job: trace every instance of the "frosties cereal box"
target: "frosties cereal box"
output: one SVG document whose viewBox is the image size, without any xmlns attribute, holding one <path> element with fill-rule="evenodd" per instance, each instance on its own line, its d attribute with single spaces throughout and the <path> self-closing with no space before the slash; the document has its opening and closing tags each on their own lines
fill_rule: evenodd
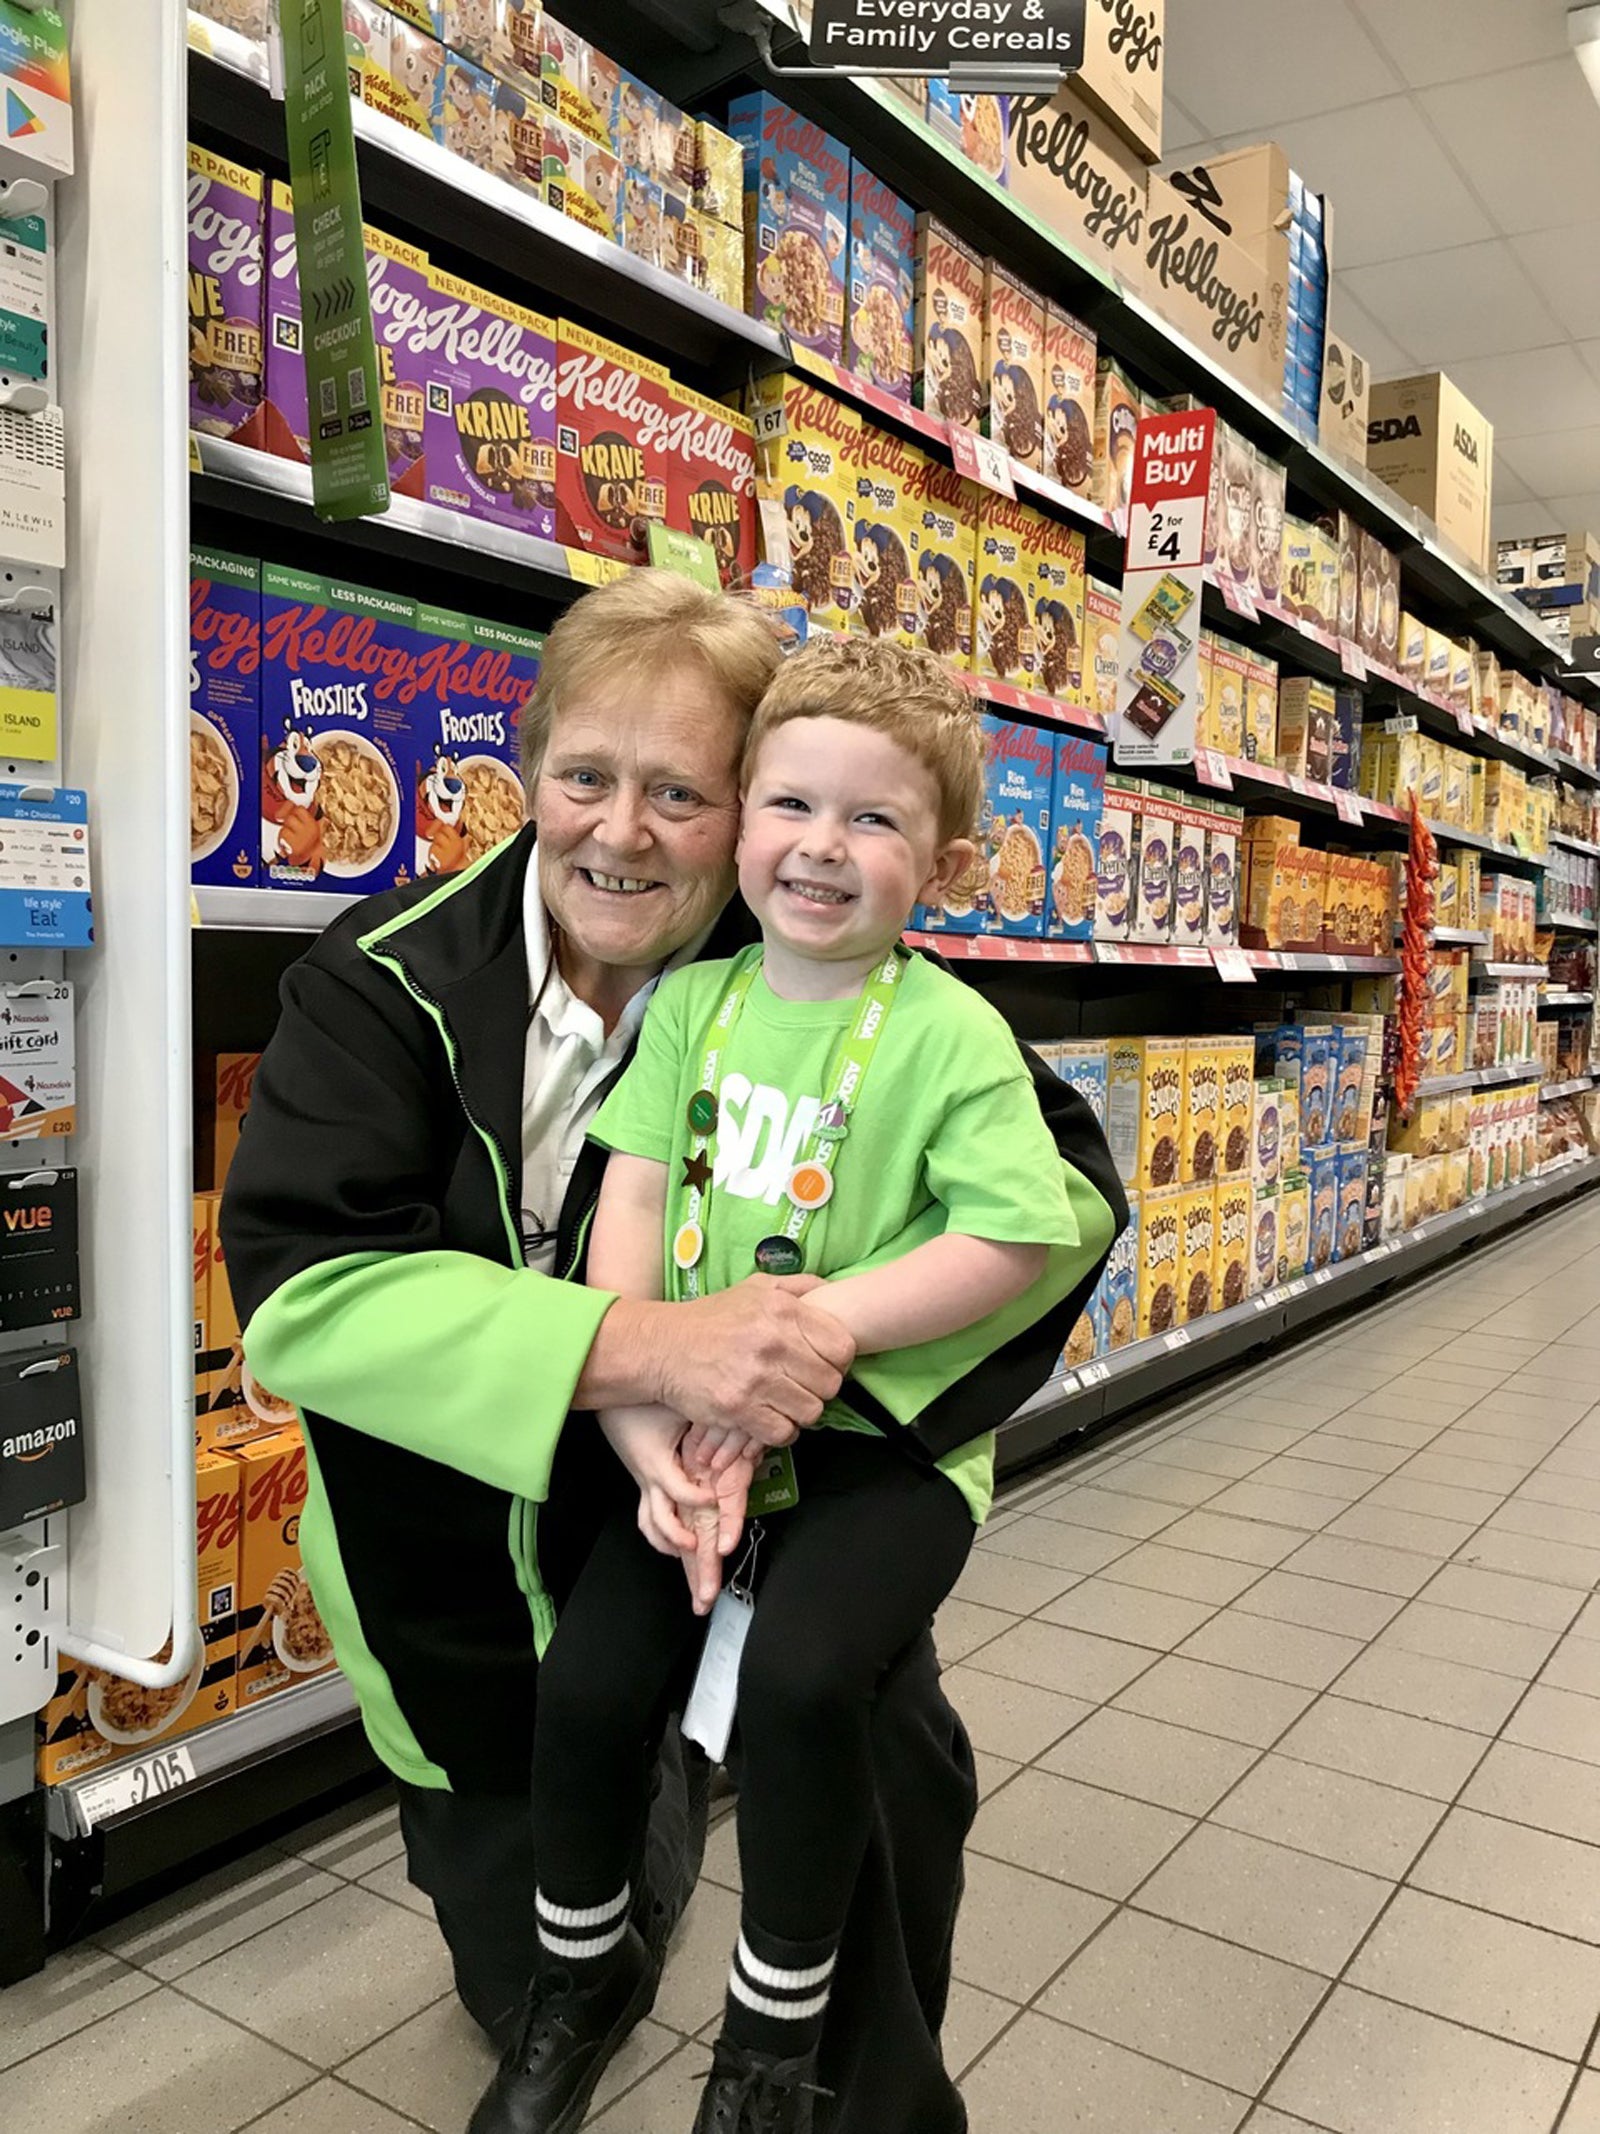
<svg viewBox="0 0 1600 2134">
<path fill-rule="evenodd" d="M 1108 755 L 1106 747 L 1077 735 L 1065 734 L 1055 736 L 1055 775 L 1052 814 L 1051 869 L 1045 932 L 1052 939 L 1089 940 L 1093 935 L 1096 905 L 1100 824 L 1104 810 Z"/>
<path fill-rule="evenodd" d="M 622 69 L 601 50 L 545 13 L 540 33 L 540 84 L 542 101 L 563 126 L 610 150 L 615 140 Z"/>
<path fill-rule="evenodd" d="M 1085 546 L 1083 533 L 1046 513 L 1034 513 L 1027 525 L 1033 541 L 1029 551 L 1031 610 L 1036 639 L 1037 687 L 1045 694 L 1075 706 L 1084 702 Z"/>
<path fill-rule="evenodd" d="M 908 647 L 916 642 L 920 627 L 919 591 L 912 560 L 912 498 L 918 485 L 916 463 L 922 456 L 895 435 L 865 420 L 861 428 L 855 472 L 855 513 L 852 531 L 855 587 L 850 619 L 851 629 L 875 637 L 888 637 Z"/>
<path fill-rule="evenodd" d="M 521 715 L 538 678 L 543 648 L 543 635 L 425 605 L 417 613 L 419 687 L 411 707 L 415 851 L 414 872 L 417 877 L 455 872 L 473 863 L 520 828 L 524 817 L 524 795 L 518 764 Z"/>
<path fill-rule="evenodd" d="M 261 751 L 261 685 L 260 564 L 222 551 L 196 548 L 190 558 L 189 759 L 191 877 L 195 882 L 254 886 L 259 840 L 252 801 Z"/>
<path fill-rule="evenodd" d="M 555 533 L 555 334 L 551 321 L 436 269 L 430 271 L 426 338 L 431 362 L 426 418 L 428 502 L 546 540 Z"/>
<path fill-rule="evenodd" d="M 727 127 L 742 149 L 748 310 L 754 315 L 784 329 L 794 342 L 836 362 L 843 361 L 848 229 L 850 213 L 850 155 L 845 145 L 771 94 L 759 92 L 734 99 Z"/>
<path fill-rule="evenodd" d="M 904 496 L 918 597 L 919 643 L 960 669 L 970 669 L 972 650 L 972 607 L 980 491 L 948 464 L 907 446 Z"/>
<path fill-rule="evenodd" d="M 985 410 L 986 387 L 983 363 L 984 263 L 980 257 L 929 215 L 918 214 L 916 234 L 913 398 L 926 412 L 976 430 Z"/>
<path fill-rule="evenodd" d="M 306 1451 L 299 1430 L 290 1428 L 238 1449 L 233 1456 L 241 1469 L 242 1491 L 238 1584 L 239 1616 L 238 1709 L 243 1710 L 309 1674 L 321 1672 L 333 1663 L 332 1645 L 300 1563 L 299 1524 L 307 1493 Z"/>
<path fill-rule="evenodd" d="M 413 844 L 402 818 L 411 787 L 410 703 L 416 691 L 415 606 L 409 599 L 267 564 L 262 579 L 262 733 L 260 774 L 260 884 L 277 888 L 332 888 L 355 895 L 411 881 Z"/>
<path fill-rule="evenodd" d="M 855 511 L 855 470 L 863 426 L 857 410 L 804 377 L 776 372 L 754 383 L 751 393 L 752 411 L 783 408 L 783 428 L 777 437 L 756 447 L 757 498 L 781 502 L 786 518 L 791 583 L 816 625 L 833 630 L 847 629 L 854 598 L 853 526 Z"/>
<path fill-rule="evenodd" d="M 986 742 L 985 818 L 989 881 L 988 912 L 983 931 L 1011 935 L 1040 935 L 1044 930 L 1047 857 L 1050 851 L 1057 737 L 1043 730 L 987 714 L 982 719 Z"/>
<path fill-rule="evenodd" d="M 915 262 L 915 215 L 909 204 L 857 160 L 851 165 L 845 366 L 901 400 L 909 401 L 911 390 Z"/>
<path fill-rule="evenodd" d="M 984 366 L 987 385 L 989 434 L 1003 445 L 1013 459 L 1032 468 L 1041 466 L 1043 438 L 1043 389 L 1045 306 L 1042 298 L 991 260 L 985 264 Z"/>
<path fill-rule="evenodd" d="M 674 454 L 670 445 L 675 401 L 666 368 L 562 320 L 557 333 L 556 536 L 564 545 L 623 562 L 644 561 L 649 521 L 665 523 Z"/>
<path fill-rule="evenodd" d="M 1094 332 L 1071 315 L 1047 304 L 1045 309 L 1044 350 L 1041 378 L 1044 408 L 1042 471 L 1075 493 L 1087 496 L 1092 485 L 1097 341 Z"/>
<path fill-rule="evenodd" d="M 264 182 L 261 173 L 241 167 L 190 144 L 187 178 L 189 427 L 213 436 L 228 437 L 258 413 L 263 387 L 263 304 Z"/>
<path fill-rule="evenodd" d="M 669 432 L 670 449 L 667 523 L 707 541 L 715 552 L 723 586 L 747 585 L 756 562 L 755 455 L 752 426 L 748 417 L 676 383 Z"/>
<path fill-rule="evenodd" d="M 974 672 L 1026 689 L 1038 686 L 1038 639 L 1029 602 L 1032 519 L 1039 516 L 1018 500 L 984 489 L 979 506 Z"/>
<path fill-rule="evenodd" d="M 1116 700 L 1119 675 L 1120 600 L 1112 590 L 1092 580 L 1086 580 L 1085 597 L 1085 695 L 1087 706 L 1109 724 L 1116 717 Z"/>
</svg>

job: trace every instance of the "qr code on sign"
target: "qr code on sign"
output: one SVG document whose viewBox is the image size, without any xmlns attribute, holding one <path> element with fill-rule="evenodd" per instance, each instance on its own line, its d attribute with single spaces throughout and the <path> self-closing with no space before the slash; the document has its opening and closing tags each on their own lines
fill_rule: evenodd
<svg viewBox="0 0 1600 2134">
<path fill-rule="evenodd" d="M 361 410 L 367 406 L 367 394 L 365 372 L 358 368 L 351 371 L 348 375 L 347 383 L 351 410 Z"/>
<path fill-rule="evenodd" d="M 336 417 L 338 410 L 336 381 L 331 378 L 324 378 L 319 383 L 319 414 L 325 420 L 331 420 Z"/>
</svg>

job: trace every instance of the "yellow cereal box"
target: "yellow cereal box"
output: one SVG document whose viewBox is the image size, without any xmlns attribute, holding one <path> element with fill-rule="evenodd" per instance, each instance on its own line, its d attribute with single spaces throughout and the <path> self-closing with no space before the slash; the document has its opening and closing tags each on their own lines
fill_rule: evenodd
<svg viewBox="0 0 1600 2134">
<path fill-rule="evenodd" d="M 332 1646 L 303 1574 L 299 1545 L 299 1522 L 307 1491 L 306 1451 L 298 1429 L 286 1429 L 241 1448 L 233 1455 L 243 1477 L 238 1581 L 239 1633 L 238 1707 L 242 1710 L 306 1675 L 324 1670 L 333 1662 Z"/>
<path fill-rule="evenodd" d="M 850 616 L 851 631 L 911 647 L 919 634 L 918 588 L 912 562 L 912 497 L 918 485 L 914 460 L 923 456 L 896 435 L 864 420 L 859 435 L 855 474 L 855 515 L 853 527 L 854 595 Z"/>
<path fill-rule="evenodd" d="M 1243 754 L 1246 759 L 1271 764 L 1275 759 L 1277 747 L 1279 675 L 1276 661 L 1261 655 L 1244 654 Z"/>
<path fill-rule="evenodd" d="M 1141 410 L 1140 396 L 1125 372 L 1111 359 L 1102 353 L 1097 360 L 1092 500 L 1108 511 L 1125 510 L 1131 494 L 1135 437 Z"/>
<path fill-rule="evenodd" d="M 294 1408 L 257 1383 L 244 1360 L 239 1320 L 233 1300 L 219 1226 L 213 1226 L 208 1292 L 208 1337 L 206 1399 L 197 1413 L 197 1448 L 210 1453 L 230 1450 L 242 1443 L 280 1430 L 297 1421 Z"/>
<path fill-rule="evenodd" d="M 854 407 L 805 378 L 794 374 L 775 373 L 756 381 L 751 388 L 752 413 L 783 407 L 785 425 L 775 439 L 756 448 L 757 496 L 781 504 L 786 516 L 792 585 L 817 627 L 841 632 L 849 626 L 855 584 L 852 534 L 856 505 L 856 469 L 863 423 Z"/>
<path fill-rule="evenodd" d="M 1112 1039 L 1107 1048 L 1107 1086 L 1105 1134 L 1119 1177 L 1126 1187 L 1135 1188 L 1139 1177 L 1144 1065 L 1143 1039 Z"/>
<path fill-rule="evenodd" d="M 978 534 L 974 672 L 1024 688 L 1038 687 L 1038 639 L 1029 600 L 1030 562 L 1038 544 L 1034 523 L 1040 515 L 1018 500 L 984 489 L 981 494 Z"/>
<path fill-rule="evenodd" d="M 1139 1046 L 1141 1101 L 1137 1185 L 1146 1193 L 1181 1182 L 1186 1042 L 1183 1038 L 1148 1038 L 1126 1042 Z"/>
<path fill-rule="evenodd" d="M 1255 1195 L 1249 1176 L 1220 1179 L 1215 1188 L 1214 1221 L 1214 1251 L 1210 1301 L 1213 1310 L 1229 1310 L 1246 1300 L 1249 1289 L 1252 1217 Z"/>
<path fill-rule="evenodd" d="M 1242 647 L 1218 637 L 1213 649 L 1213 706 L 1212 729 L 1215 737 L 1211 744 L 1229 757 L 1238 758 L 1247 754 L 1245 734 L 1249 663 Z"/>
<path fill-rule="evenodd" d="M 1140 1340 L 1167 1333 L 1180 1323 L 1178 1311 L 1183 1192 L 1175 1187 L 1158 1192 L 1147 1192 L 1141 1197 L 1137 1302 L 1137 1332 Z"/>
<path fill-rule="evenodd" d="M 1032 513 L 1026 529 L 1030 537 L 1030 605 L 1036 637 L 1037 686 L 1044 694 L 1074 705 L 1083 703 L 1085 616 L 1085 543 L 1083 533 L 1048 513 Z"/>
<path fill-rule="evenodd" d="M 1182 1188 L 1177 1196 L 1179 1262 L 1177 1284 L 1177 1312 L 1180 1325 L 1203 1319 L 1211 1309 L 1215 1235 L 1215 1183 L 1199 1183 Z"/>
<path fill-rule="evenodd" d="M 1212 1049 L 1217 1059 L 1222 1096 L 1221 1122 L 1218 1133 L 1218 1175 L 1247 1177 L 1252 1167 L 1255 1049 L 1252 1039 L 1219 1038 L 1212 1041 Z"/>
<path fill-rule="evenodd" d="M 1116 699 L 1119 674 L 1120 602 L 1114 593 L 1092 580 L 1087 580 L 1085 593 L 1087 649 L 1085 674 L 1086 684 L 1085 695 L 1089 706 L 1109 725 L 1116 717 Z"/>
<path fill-rule="evenodd" d="M 1279 1253 L 1278 1278 L 1280 1282 L 1304 1275 L 1309 1264 L 1311 1204 L 1309 1180 L 1298 1170 L 1284 1175 L 1279 1190 Z"/>
<path fill-rule="evenodd" d="M 1185 1041 L 1181 1139 L 1180 1178 L 1184 1184 L 1213 1182 L 1217 1173 L 1222 1111 L 1220 1063 L 1216 1046 L 1206 1039 L 1192 1039 Z"/>
<path fill-rule="evenodd" d="M 1017 461 L 1034 469 L 1042 466 L 1045 309 L 1043 299 L 992 260 L 985 262 L 984 333 L 984 367 L 989 401 L 987 431 Z"/>
<path fill-rule="evenodd" d="M 972 653 L 972 614 L 980 491 L 948 465 L 907 445 L 906 477 L 902 501 L 907 514 L 918 600 L 919 643 L 962 670 L 970 669 Z"/>
</svg>

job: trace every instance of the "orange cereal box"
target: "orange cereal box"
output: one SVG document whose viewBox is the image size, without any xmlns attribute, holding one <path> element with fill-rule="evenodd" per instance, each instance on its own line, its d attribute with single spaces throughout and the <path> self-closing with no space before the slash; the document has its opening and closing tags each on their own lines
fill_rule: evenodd
<svg viewBox="0 0 1600 2134">
<path fill-rule="evenodd" d="M 1036 640 L 1037 687 L 1045 694 L 1077 706 L 1083 701 L 1085 614 L 1085 541 L 1083 533 L 1050 514 L 1034 513 L 1030 522 L 1031 544 L 1030 604 Z"/>
<path fill-rule="evenodd" d="M 1042 421 L 1045 308 L 1042 298 L 990 259 L 985 263 L 984 366 L 988 398 L 987 430 L 1018 463 L 1037 468 L 1042 466 L 1043 425 Z"/>
<path fill-rule="evenodd" d="M 254 1080 L 261 1056 L 259 1052 L 217 1054 L 215 1077 L 215 1109 L 214 1186 L 219 1191 L 225 1186 L 229 1170 L 250 1105 Z"/>
<path fill-rule="evenodd" d="M 961 670 L 970 669 L 972 654 L 972 607 L 981 491 L 948 464 L 908 446 L 905 500 L 918 598 L 918 642 Z"/>
<path fill-rule="evenodd" d="M 1135 436 L 1141 413 L 1140 396 L 1125 372 L 1108 357 L 1100 354 L 1097 361 L 1093 475 L 1090 493 L 1092 500 L 1108 511 L 1126 510 L 1131 492 Z"/>
<path fill-rule="evenodd" d="M 1097 343 L 1094 331 L 1069 314 L 1046 305 L 1042 381 L 1044 405 L 1043 471 L 1068 489 L 1087 497 L 1092 485 L 1094 455 L 1095 391 Z"/>
<path fill-rule="evenodd" d="M 648 522 L 665 523 L 673 457 L 670 443 L 675 401 L 666 368 L 562 319 L 557 328 L 556 485 L 556 537 L 563 545 L 613 560 L 638 563 L 646 559 Z"/>
<path fill-rule="evenodd" d="M 290 1427 L 240 1449 L 233 1456 L 241 1471 L 242 1493 L 238 1583 L 239 1629 L 238 1708 L 243 1710 L 306 1675 L 322 1671 L 333 1663 L 332 1646 L 300 1564 L 299 1521 L 307 1493 L 306 1451 L 299 1431 Z"/>
<path fill-rule="evenodd" d="M 855 512 L 855 472 L 861 444 L 862 419 L 854 408 L 808 379 L 791 373 L 773 373 L 752 384 L 751 412 L 774 418 L 780 404 L 784 418 L 778 434 L 756 447 L 757 498 L 780 502 L 785 512 L 791 583 L 817 626 L 838 631 L 847 628 L 854 599 L 853 527 Z"/>
<path fill-rule="evenodd" d="M 1026 689 L 1038 686 L 1037 636 L 1029 600 L 1030 564 L 1036 541 L 1033 522 L 1040 516 L 1018 500 L 984 489 L 981 496 L 978 532 L 974 672 Z"/>
<path fill-rule="evenodd" d="M 985 278 L 983 259 L 928 214 L 918 214 L 916 232 L 913 377 L 913 401 L 929 413 L 974 429 L 980 428 L 985 409 L 985 375 L 982 369 Z"/>
<path fill-rule="evenodd" d="M 853 631 L 910 646 L 916 642 L 920 625 L 917 583 L 912 564 L 912 496 L 918 484 L 914 460 L 922 456 L 895 434 L 863 422 L 855 465 L 855 512 L 852 533 L 854 592 L 849 624 Z"/>
</svg>

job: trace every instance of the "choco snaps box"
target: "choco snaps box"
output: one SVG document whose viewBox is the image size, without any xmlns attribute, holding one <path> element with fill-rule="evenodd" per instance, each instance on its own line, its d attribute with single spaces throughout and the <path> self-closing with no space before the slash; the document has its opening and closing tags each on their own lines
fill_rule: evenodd
<svg viewBox="0 0 1600 2134">
<path fill-rule="evenodd" d="M 189 427 L 213 436 L 227 437 L 258 412 L 262 391 L 263 349 L 263 174 L 245 169 L 190 143 L 187 179 Z"/>
<path fill-rule="evenodd" d="M 416 692 L 415 606 L 408 598 L 318 578 L 271 564 L 263 566 L 260 792 L 260 885 L 278 888 L 329 888 L 361 894 L 408 883 L 412 878 L 413 844 L 402 808 L 412 786 L 410 706 Z"/>
<path fill-rule="evenodd" d="M 743 159 L 747 309 L 755 316 L 786 330 L 792 341 L 836 362 L 843 361 L 847 240 L 850 209 L 850 155 L 844 144 L 770 94 L 757 92 L 733 100 L 727 130 L 740 143 Z"/>
<path fill-rule="evenodd" d="M 562 319 L 557 328 L 556 489 L 556 538 L 566 546 L 627 563 L 646 560 L 648 521 L 666 522 L 673 463 L 672 431 L 675 403 L 671 379 L 665 367 Z"/>
<path fill-rule="evenodd" d="M 426 328 L 431 364 L 426 407 L 427 501 L 484 521 L 549 540 L 555 532 L 555 329 L 549 320 L 435 268 L 428 275 L 429 310 Z"/>
<path fill-rule="evenodd" d="M 520 829 L 524 814 L 524 796 L 518 765 L 521 714 L 538 678 L 544 640 L 539 634 L 425 605 L 417 609 L 417 693 L 411 707 L 416 877 L 457 872 Z"/>
<path fill-rule="evenodd" d="M 191 879 L 197 883 L 254 886 L 257 870 L 257 820 L 252 800 L 260 751 L 260 564 L 218 550 L 191 549 L 189 686 L 190 826 Z"/>
</svg>

